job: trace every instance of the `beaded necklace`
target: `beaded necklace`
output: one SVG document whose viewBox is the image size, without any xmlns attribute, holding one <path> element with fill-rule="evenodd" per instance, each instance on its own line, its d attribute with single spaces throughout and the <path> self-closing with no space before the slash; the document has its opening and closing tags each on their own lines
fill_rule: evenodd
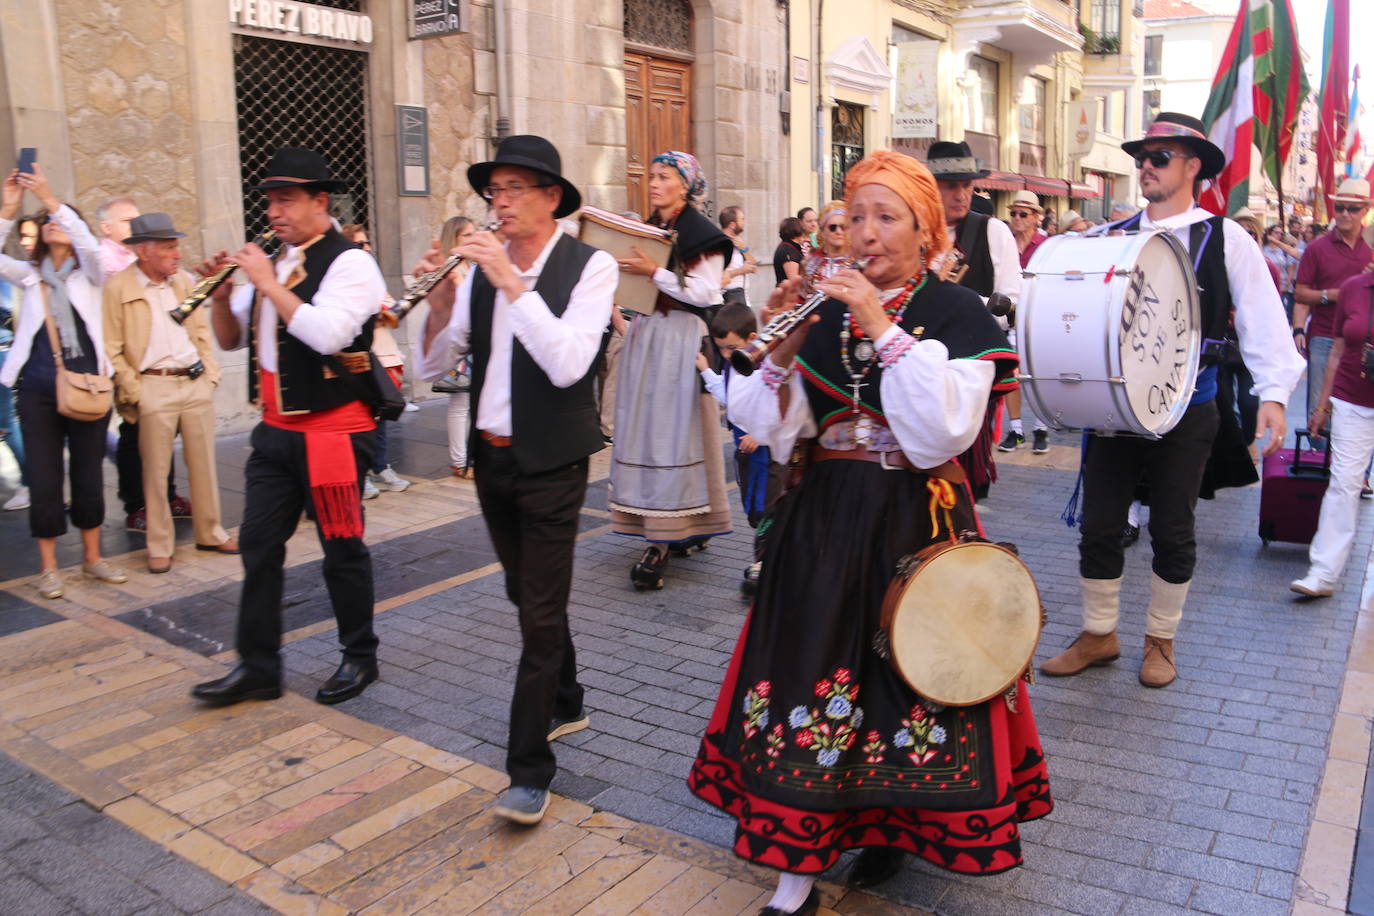
<svg viewBox="0 0 1374 916">
<path fill-rule="evenodd" d="M 873 342 L 869 340 L 847 307 L 840 327 L 840 354 L 843 367 L 849 376 L 853 411 L 859 414 L 860 394 L 861 388 L 867 385 L 865 379 L 876 363 L 875 359 L 876 353 Z M 893 324 L 899 324 L 903 319 L 906 309 L 918 291 L 924 287 L 927 275 L 923 272 L 909 280 L 883 306 L 884 311 Z M 864 365 L 856 372 L 850 360 L 850 343 L 851 337 L 858 341 L 853 350 L 853 358 Z"/>
</svg>

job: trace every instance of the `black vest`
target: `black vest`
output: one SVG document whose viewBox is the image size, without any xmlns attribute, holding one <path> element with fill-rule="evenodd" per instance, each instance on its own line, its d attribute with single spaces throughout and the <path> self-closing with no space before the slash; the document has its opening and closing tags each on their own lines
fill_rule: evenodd
<svg viewBox="0 0 1374 916">
<path fill-rule="evenodd" d="M 1219 363 L 1225 350 L 1220 344 L 1207 345 L 1206 341 L 1223 341 L 1228 334 L 1233 303 L 1226 266 L 1224 248 L 1224 217 L 1213 216 L 1189 226 L 1188 252 L 1195 269 L 1200 301 L 1201 335 L 1204 340 L 1201 365 L 1205 367 Z M 1115 230 L 1138 231 L 1144 211 L 1108 227 L 1108 231 Z"/>
<path fill-rule="evenodd" d="M 968 269 L 959 284 L 973 290 L 985 298 L 991 295 L 994 290 L 995 274 L 988 239 L 988 224 L 991 217 L 971 211 L 954 227 L 948 227 L 954 243 L 962 254 L 964 263 L 968 265 Z"/>
<path fill-rule="evenodd" d="M 323 356 L 288 332 L 279 316 L 276 323 L 278 408 L 281 413 L 298 413 L 324 410 L 360 399 L 361 384 L 353 380 L 339 378 Z M 288 288 L 309 308 L 330 265 L 343 252 L 358 247 L 332 228 L 305 246 L 303 263 L 288 281 Z M 250 370 L 248 380 L 250 402 L 258 403 L 260 395 L 257 338 L 259 308 L 275 308 L 269 303 L 263 303 L 261 294 L 255 292 L 255 302 L 250 314 L 249 350 Z M 367 352 L 371 347 L 375 317 L 368 319 L 361 332 L 343 352 Z"/>
<path fill-rule="evenodd" d="M 604 448 L 594 390 L 595 368 L 598 360 L 593 358 L 584 377 L 565 389 L 555 386 L 517 339 L 512 339 L 511 368 L 512 451 L 519 467 L 524 473 L 539 473 L 567 465 Z M 496 291 L 479 268 L 474 278 L 471 296 L 471 355 L 472 367 L 469 454 L 475 453 L 476 421 L 490 353 Z M 561 317 L 588 261 L 597 250 L 565 234 L 554 246 L 534 286 L 553 315 Z"/>
</svg>

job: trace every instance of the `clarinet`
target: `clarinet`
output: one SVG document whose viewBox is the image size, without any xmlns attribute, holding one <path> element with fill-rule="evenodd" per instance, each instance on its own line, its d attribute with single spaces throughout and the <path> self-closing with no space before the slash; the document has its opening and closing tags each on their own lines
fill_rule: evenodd
<svg viewBox="0 0 1374 916">
<path fill-rule="evenodd" d="M 729 362 L 735 371 L 744 376 L 751 375 L 766 356 L 796 330 L 805 324 L 806 320 L 829 298 L 829 294 L 817 291 L 801 303 L 789 310 L 780 313 L 759 331 L 756 339 L 731 354 Z M 862 271 L 873 258 L 861 257 L 844 266 Z"/>
<path fill-rule="evenodd" d="M 463 262 L 464 258 L 454 252 L 436 269 L 414 278 L 393 307 L 381 313 L 378 319 L 390 327 L 396 327 L 417 304 L 426 297 L 434 287 Z M 481 231 L 493 232 L 500 228 L 501 220 L 495 219 L 483 226 Z"/>
<path fill-rule="evenodd" d="M 169 311 L 169 315 L 176 323 L 183 324 L 196 308 L 200 306 L 217 288 L 227 281 L 237 268 L 238 264 L 229 264 L 214 274 L 201 280 L 178 306 Z M 269 229 L 254 239 L 253 243 L 262 248 L 275 237 L 275 231 Z"/>
</svg>

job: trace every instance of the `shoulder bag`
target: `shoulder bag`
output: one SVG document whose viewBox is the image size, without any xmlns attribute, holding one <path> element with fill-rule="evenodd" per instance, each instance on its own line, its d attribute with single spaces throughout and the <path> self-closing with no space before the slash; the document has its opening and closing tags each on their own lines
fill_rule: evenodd
<svg viewBox="0 0 1374 916">
<path fill-rule="evenodd" d="M 96 374 L 70 371 L 65 367 L 59 338 L 54 320 L 49 309 L 47 284 L 39 281 L 45 316 L 45 322 L 56 368 L 55 392 L 58 413 L 71 419 L 82 421 L 96 421 L 105 418 L 112 408 L 113 382 L 111 378 Z"/>
</svg>

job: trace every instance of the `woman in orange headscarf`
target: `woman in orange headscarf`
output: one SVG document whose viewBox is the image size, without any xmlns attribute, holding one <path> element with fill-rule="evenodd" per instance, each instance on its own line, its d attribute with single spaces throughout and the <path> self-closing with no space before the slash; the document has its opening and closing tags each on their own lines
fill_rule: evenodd
<svg viewBox="0 0 1374 916">
<path fill-rule="evenodd" d="M 740 638 L 688 783 L 696 795 L 737 818 L 736 854 L 782 871 L 778 891 L 763 914 L 814 913 L 819 901 L 811 882 L 849 848 L 866 847 L 849 878 L 853 886 L 871 886 L 895 873 L 905 850 L 955 872 L 993 874 L 1020 864 L 1019 821 L 1046 815 L 1052 806 L 1039 741 L 1023 683 L 976 707 L 943 708 L 916 694 L 875 649 L 882 600 L 897 559 L 978 527 L 970 492 L 954 459 L 976 438 L 991 395 L 1014 386 L 1015 355 L 977 295 L 933 276 L 926 265 L 950 246 L 937 187 L 926 167 L 910 157 L 879 150 L 851 168 L 846 181 L 846 218 L 852 253 L 868 260 L 862 272 L 847 269 L 817 284 L 830 297 L 807 330 L 790 336 L 754 375 L 731 384 L 729 417 L 783 455 L 800 439 L 814 439 L 805 475 L 776 508 L 757 598 Z M 784 282 L 769 303 L 775 309 L 796 300 L 800 280 Z"/>
</svg>

